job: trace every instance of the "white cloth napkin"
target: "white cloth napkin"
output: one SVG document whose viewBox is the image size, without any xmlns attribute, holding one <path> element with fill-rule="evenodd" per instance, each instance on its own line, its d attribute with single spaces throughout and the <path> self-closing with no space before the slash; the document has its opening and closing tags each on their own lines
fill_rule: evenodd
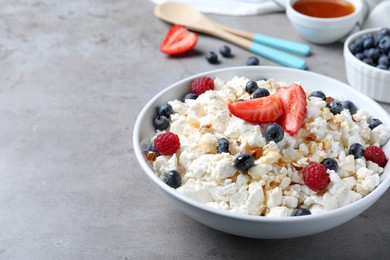
<svg viewBox="0 0 390 260">
<path fill-rule="evenodd" d="M 225 15 L 241 16 L 263 14 L 275 12 L 284 12 L 286 4 L 289 0 L 150 0 L 155 3 L 159 4 L 170 1 L 179 2 L 188 5 L 197 10 L 205 13 L 209 13 Z M 364 4 L 363 14 L 361 23 L 364 24 L 364 28 L 379 27 L 389 27 L 390 19 L 389 15 L 390 5 L 390 0 L 362 0 Z M 368 23 L 365 23 L 366 19 Z"/>
</svg>

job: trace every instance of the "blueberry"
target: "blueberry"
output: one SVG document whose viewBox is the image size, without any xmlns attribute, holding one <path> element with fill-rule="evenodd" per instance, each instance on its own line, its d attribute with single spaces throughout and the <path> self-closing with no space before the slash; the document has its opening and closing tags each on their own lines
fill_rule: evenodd
<svg viewBox="0 0 390 260">
<path fill-rule="evenodd" d="M 252 66 L 259 65 L 260 62 L 258 58 L 254 56 L 252 56 L 248 58 L 246 63 L 248 66 Z"/>
<path fill-rule="evenodd" d="M 199 96 L 194 93 L 191 92 L 187 94 L 183 97 L 183 101 L 185 101 L 187 99 L 197 99 L 197 97 Z"/>
<path fill-rule="evenodd" d="M 363 60 L 365 57 L 366 59 L 366 57 L 363 52 L 359 52 L 355 54 L 355 57 L 360 60 Z"/>
<path fill-rule="evenodd" d="M 328 169 L 337 172 L 338 168 L 338 164 L 336 160 L 332 158 L 326 158 L 320 163 L 323 165 Z"/>
<path fill-rule="evenodd" d="M 374 39 L 372 37 L 364 39 L 363 43 L 363 47 L 364 49 L 368 49 L 374 47 Z"/>
<path fill-rule="evenodd" d="M 250 80 L 252 81 L 248 81 L 245 87 L 245 91 L 250 94 L 251 94 L 258 88 L 258 84 L 254 81 Z"/>
<path fill-rule="evenodd" d="M 380 52 L 384 53 L 388 53 L 390 49 L 390 35 L 385 35 L 387 36 L 383 36 L 380 40 L 378 44 L 378 48 Z"/>
<path fill-rule="evenodd" d="M 357 110 L 358 110 L 355 104 L 352 102 L 348 100 L 347 100 L 343 102 L 343 106 L 344 108 L 349 110 L 350 114 L 352 115 L 356 114 Z"/>
<path fill-rule="evenodd" d="M 368 127 L 372 130 L 378 126 L 382 124 L 382 121 L 378 119 L 374 118 L 372 118 L 368 120 L 367 119 Z"/>
<path fill-rule="evenodd" d="M 377 48 L 371 48 L 369 49 L 365 49 L 363 52 L 366 58 L 369 58 L 373 60 L 373 61 L 377 61 L 380 55 L 379 49 Z"/>
<path fill-rule="evenodd" d="M 367 57 L 362 60 L 362 61 L 368 65 L 375 66 L 375 65 L 374 61 L 370 58 Z"/>
<path fill-rule="evenodd" d="M 334 115 L 339 114 L 343 111 L 344 108 L 342 103 L 339 101 L 335 100 L 333 101 L 329 104 L 329 106 L 330 112 L 334 114 Z"/>
<path fill-rule="evenodd" d="M 299 208 L 294 214 L 294 216 L 298 216 L 311 215 L 311 213 L 309 209 L 303 208 Z"/>
<path fill-rule="evenodd" d="M 152 142 L 149 147 L 148 151 L 153 152 L 155 152 L 157 157 L 158 156 L 160 155 L 159 151 L 158 153 L 154 145 L 154 142 Z"/>
<path fill-rule="evenodd" d="M 164 130 L 168 128 L 170 123 L 168 118 L 166 116 L 161 115 L 159 116 L 158 116 L 153 120 L 153 124 L 155 128 L 155 129 L 160 130 Z"/>
<path fill-rule="evenodd" d="M 380 64 L 375 67 L 383 70 L 388 70 L 389 68 L 388 67 L 381 64 Z"/>
<path fill-rule="evenodd" d="M 246 101 L 244 99 L 238 99 L 234 102 L 239 102 Z"/>
<path fill-rule="evenodd" d="M 168 171 L 164 174 L 163 181 L 169 186 L 173 188 L 177 188 L 181 185 L 182 179 L 180 174 L 175 170 L 171 170 L 169 171 Z"/>
<path fill-rule="evenodd" d="M 222 138 L 218 140 L 217 145 L 217 152 L 218 154 L 225 153 L 229 153 L 229 144 L 230 144 L 228 139 L 224 138 Z"/>
<path fill-rule="evenodd" d="M 386 55 L 381 55 L 378 60 L 378 65 L 380 65 L 384 67 L 388 68 L 390 64 L 390 60 L 388 56 Z"/>
<path fill-rule="evenodd" d="M 362 45 L 357 44 L 354 42 L 350 44 L 349 48 L 352 54 L 355 54 L 363 51 L 363 49 Z"/>
<path fill-rule="evenodd" d="M 158 115 L 168 117 L 166 118 L 170 118 L 170 115 L 174 113 L 172 106 L 169 103 L 165 103 L 161 105 L 158 109 Z"/>
<path fill-rule="evenodd" d="M 258 88 L 253 92 L 252 97 L 253 99 L 262 97 L 269 96 L 270 94 L 270 92 L 265 88 Z"/>
<path fill-rule="evenodd" d="M 220 54 L 224 57 L 231 57 L 231 48 L 228 46 L 225 45 L 223 46 L 219 49 Z"/>
<path fill-rule="evenodd" d="M 242 154 L 237 157 L 236 158 L 234 162 L 234 167 L 239 170 L 242 171 L 246 171 L 252 167 L 254 166 L 254 158 L 249 154 Z"/>
<path fill-rule="evenodd" d="M 326 95 L 321 91 L 315 91 L 311 93 L 310 97 L 315 97 L 320 98 L 325 101 L 326 101 Z"/>
<path fill-rule="evenodd" d="M 386 35 L 390 35 L 390 28 L 381 28 L 378 32 L 378 34 L 385 36 Z"/>
<path fill-rule="evenodd" d="M 267 126 L 264 132 L 264 136 L 267 141 L 273 141 L 276 143 L 280 142 L 283 138 L 284 137 L 284 133 L 283 128 L 278 124 L 274 123 Z"/>
<path fill-rule="evenodd" d="M 362 145 L 358 143 L 355 143 L 351 145 L 349 149 L 349 154 L 354 156 L 355 159 L 360 158 L 362 157 L 364 153 L 364 149 Z"/>
<path fill-rule="evenodd" d="M 206 59 L 209 63 L 214 64 L 218 63 L 218 57 L 216 53 L 212 51 L 208 51 L 205 56 Z"/>
</svg>

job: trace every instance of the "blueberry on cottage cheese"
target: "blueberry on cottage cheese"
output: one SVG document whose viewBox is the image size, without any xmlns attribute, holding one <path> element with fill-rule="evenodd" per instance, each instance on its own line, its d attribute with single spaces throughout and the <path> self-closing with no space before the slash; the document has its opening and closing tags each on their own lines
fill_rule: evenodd
<svg viewBox="0 0 390 260">
<path fill-rule="evenodd" d="M 350 114 L 352 115 L 356 114 L 357 110 L 358 110 L 355 104 L 352 102 L 348 100 L 347 100 L 343 102 L 343 106 L 344 108 L 349 110 Z"/>
<path fill-rule="evenodd" d="M 298 216 L 311 215 L 311 213 L 309 209 L 305 208 L 299 208 L 294 214 L 294 216 Z"/>
<path fill-rule="evenodd" d="M 368 126 L 371 130 L 372 130 L 378 126 L 378 125 L 382 124 L 381 120 L 380 120 L 376 118 L 371 118 L 367 120 Z"/>
<path fill-rule="evenodd" d="M 328 169 L 337 172 L 338 168 L 338 164 L 336 160 L 332 158 L 326 158 L 320 163 L 323 165 Z"/>
<path fill-rule="evenodd" d="M 182 179 L 180 174 L 175 170 L 169 170 L 171 171 L 167 171 L 163 177 L 163 181 L 169 186 L 173 188 L 177 188 L 181 185 Z"/>
<path fill-rule="evenodd" d="M 341 102 L 337 100 L 333 100 L 329 105 L 330 112 L 334 114 L 334 115 L 339 114 L 343 111 L 344 108 L 342 103 Z"/>
<path fill-rule="evenodd" d="M 252 98 L 255 99 L 255 98 L 259 98 L 267 96 L 271 95 L 270 94 L 270 92 L 265 88 L 257 88 L 252 94 Z"/>
<path fill-rule="evenodd" d="M 198 95 L 194 93 L 191 92 L 187 94 L 183 97 L 183 101 L 185 101 L 187 99 L 195 99 L 193 100 L 197 99 Z"/>
<path fill-rule="evenodd" d="M 264 136 L 267 141 L 273 141 L 276 143 L 280 142 L 283 138 L 284 137 L 284 133 L 283 128 L 278 124 L 274 123 L 267 126 L 264 133 Z"/>
<path fill-rule="evenodd" d="M 361 158 L 364 154 L 364 149 L 362 145 L 358 143 L 355 143 L 351 145 L 349 149 L 349 154 L 353 155 L 355 159 Z"/>
<path fill-rule="evenodd" d="M 170 115 L 174 113 L 172 106 L 168 103 L 165 103 L 160 106 L 159 105 L 158 111 L 158 115 L 168 117 L 166 118 L 170 118 Z"/>
<path fill-rule="evenodd" d="M 254 81 L 251 80 L 247 82 L 245 87 L 245 91 L 250 94 L 251 94 L 258 88 L 258 84 Z"/>
<path fill-rule="evenodd" d="M 254 158 L 249 154 L 242 154 L 238 156 L 237 156 L 234 162 L 234 167 L 239 170 L 242 171 L 246 171 L 250 169 L 250 168 L 254 166 Z"/>
<path fill-rule="evenodd" d="M 169 120 L 166 116 L 160 115 L 161 116 L 157 116 L 153 121 L 153 124 L 155 128 L 155 129 L 160 130 L 164 130 L 168 128 L 169 126 Z"/>
<path fill-rule="evenodd" d="M 325 101 L 326 101 L 326 95 L 321 91 L 315 91 L 311 93 L 310 97 L 315 97 L 320 98 Z"/>
<path fill-rule="evenodd" d="M 229 153 L 229 144 L 230 144 L 228 139 L 224 138 L 222 138 L 218 140 L 217 145 L 217 152 L 218 154 L 225 153 Z"/>
</svg>

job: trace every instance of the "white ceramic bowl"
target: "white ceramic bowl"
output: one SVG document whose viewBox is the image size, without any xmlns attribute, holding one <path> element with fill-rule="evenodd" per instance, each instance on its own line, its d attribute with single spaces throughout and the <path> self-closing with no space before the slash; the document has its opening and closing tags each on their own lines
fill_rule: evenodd
<svg viewBox="0 0 390 260">
<path fill-rule="evenodd" d="M 355 89 L 361 92 L 378 101 L 390 103 L 390 71 L 383 70 L 367 64 L 361 61 L 352 54 L 349 49 L 350 44 L 358 37 L 366 33 L 375 33 L 381 29 L 379 28 L 371 28 L 373 29 L 368 29 L 357 32 L 348 37 L 344 44 L 344 54 L 346 73 L 347 79 L 349 84 Z"/>
<path fill-rule="evenodd" d="M 192 218 L 212 228 L 232 234 L 246 237 L 268 239 L 292 238 L 314 234 L 333 228 L 350 220 L 358 215 L 375 203 L 386 191 L 390 185 L 389 166 L 385 167 L 385 171 L 382 175 L 382 180 L 378 187 L 365 197 L 349 205 L 325 213 L 296 217 L 268 217 L 252 216 L 236 213 L 227 212 L 220 209 L 213 208 L 189 198 L 179 193 L 174 189 L 165 184 L 160 178 L 156 176 L 150 165 L 145 158 L 145 152 L 149 149 L 150 139 L 155 133 L 152 123 L 156 107 L 168 101 L 182 98 L 189 90 L 190 82 L 196 78 L 202 76 L 218 77 L 228 81 L 236 75 L 243 76 L 253 79 L 264 77 L 278 81 L 292 82 L 297 81 L 310 88 L 321 89 L 326 93 L 330 95 L 347 97 L 359 107 L 363 107 L 371 114 L 378 118 L 386 125 L 390 125 L 390 116 L 376 102 L 345 84 L 331 78 L 310 72 L 280 67 L 251 67 L 245 66 L 222 69 L 198 74 L 182 80 L 169 86 L 149 101 L 139 114 L 134 127 L 133 138 L 133 143 L 135 154 L 145 174 L 173 205 Z M 386 154 L 390 154 L 390 143 L 383 147 Z"/>
<path fill-rule="evenodd" d="M 363 11 L 363 7 L 362 0 L 347 0 L 354 5 L 355 9 L 353 13 L 342 17 L 334 18 L 318 18 L 309 16 L 302 14 L 295 10 L 292 6 L 297 0 L 288 0 L 286 7 L 286 13 L 289 20 L 292 26 L 296 29 L 300 36 L 309 41 L 313 43 L 322 44 L 327 44 L 335 42 L 341 39 L 347 35 L 355 26 L 361 18 Z"/>
</svg>

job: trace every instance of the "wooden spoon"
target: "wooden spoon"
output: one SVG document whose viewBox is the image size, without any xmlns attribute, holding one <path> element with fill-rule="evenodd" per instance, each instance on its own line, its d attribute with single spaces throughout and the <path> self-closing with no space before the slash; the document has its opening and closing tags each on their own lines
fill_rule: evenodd
<svg viewBox="0 0 390 260">
<path fill-rule="evenodd" d="M 157 17 L 167 22 L 174 24 L 179 24 L 187 27 L 192 30 L 207 34 L 227 41 L 273 61 L 288 67 L 299 69 L 306 69 L 306 62 L 301 59 L 283 52 L 274 49 L 228 32 L 219 27 L 216 23 L 197 11 L 183 4 L 171 2 L 167 2 L 156 6 L 154 13 Z"/>
</svg>

